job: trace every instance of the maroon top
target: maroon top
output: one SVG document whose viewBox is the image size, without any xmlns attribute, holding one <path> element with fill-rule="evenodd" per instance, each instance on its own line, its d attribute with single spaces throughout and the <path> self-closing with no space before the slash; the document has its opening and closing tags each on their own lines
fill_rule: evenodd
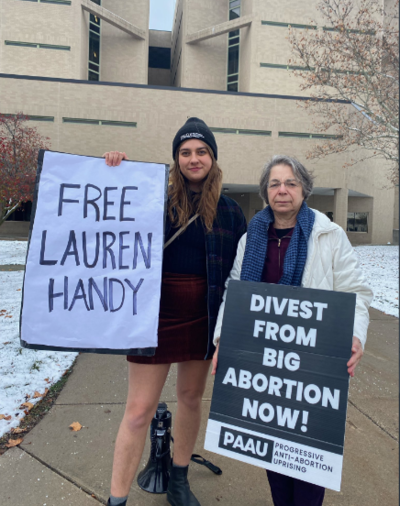
<svg viewBox="0 0 400 506">
<path fill-rule="evenodd" d="M 278 283 L 283 274 L 284 259 L 294 228 L 281 230 L 281 229 L 276 230 L 271 224 L 268 231 L 268 239 L 267 256 L 265 262 L 261 282 Z"/>
</svg>

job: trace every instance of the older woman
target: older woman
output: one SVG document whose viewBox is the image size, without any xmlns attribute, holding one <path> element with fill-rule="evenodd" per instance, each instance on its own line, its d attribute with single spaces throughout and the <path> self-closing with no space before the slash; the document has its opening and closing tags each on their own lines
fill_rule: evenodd
<svg viewBox="0 0 400 506">
<path fill-rule="evenodd" d="M 358 263 L 357 257 L 343 229 L 331 221 L 323 214 L 318 211 L 309 209 L 306 202 L 312 191 L 313 177 L 300 162 L 288 156 L 276 155 L 265 167 L 260 180 L 260 194 L 268 206 L 254 217 L 249 225 L 248 232 L 239 242 L 236 259 L 226 283 L 226 287 L 230 279 L 267 282 L 319 289 L 357 293 L 351 357 L 347 364 L 349 376 L 354 376 L 354 371 L 362 356 L 369 322 L 368 308 L 372 298 L 372 293 L 365 280 Z M 321 487 L 271 471 L 267 471 L 273 499 L 275 506 L 322 506 L 325 489 Z M 216 371 L 218 356 L 218 349 L 226 292 L 225 292 L 214 335 L 214 343 L 217 347 L 213 360 L 213 375 Z"/>
</svg>

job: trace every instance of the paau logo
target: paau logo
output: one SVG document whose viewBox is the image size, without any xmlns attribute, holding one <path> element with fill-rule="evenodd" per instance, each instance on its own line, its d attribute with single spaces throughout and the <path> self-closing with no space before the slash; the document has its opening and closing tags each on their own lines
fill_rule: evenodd
<svg viewBox="0 0 400 506">
<path fill-rule="evenodd" d="M 221 448 L 237 453 L 262 460 L 268 462 L 272 462 L 272 456 L 274 441 L 231 429 L 222 426 L 218 446 Z"/>
</svg>

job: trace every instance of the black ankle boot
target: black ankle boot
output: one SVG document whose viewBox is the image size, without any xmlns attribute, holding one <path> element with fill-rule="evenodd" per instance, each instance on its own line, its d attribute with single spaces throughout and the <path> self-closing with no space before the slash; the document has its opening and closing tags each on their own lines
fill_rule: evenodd
<svg viewBox="0 0 400 506">
<path fill-rule="evenodd" d="M 167 497 L 168 503 L 172 506 L 201 506 L 200 504 L 190 489 L 187 477 L 189 466 L 183 467 L 176 467 L 172 466 L 171 469 L 169 482 L 167 492 Z"/>
<path fill-rule="evenodd" d="M 126 506 L 127 502 L 128 501 L 125 501 L 118 506 Z M 110 506 L 110 498 L 107 503 L 107 506 Z"/>
</svg>

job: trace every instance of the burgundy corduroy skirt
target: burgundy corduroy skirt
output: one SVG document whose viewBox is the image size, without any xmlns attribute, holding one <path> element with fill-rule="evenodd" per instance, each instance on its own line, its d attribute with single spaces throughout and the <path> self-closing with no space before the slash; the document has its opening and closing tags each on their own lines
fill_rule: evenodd
<svg viewBox="0 0 400 506">
<path fill-rule="evenodd" d="M 126 356 L 129 362 L 145 364 L 164 364 L 194 360 L 203 360 L 207 352 L 208 338 L 207 278 L 193 275 L 164 273 L 162 281 L 158 335 L 158 345 L 154 357 Z"/>
</svg>

